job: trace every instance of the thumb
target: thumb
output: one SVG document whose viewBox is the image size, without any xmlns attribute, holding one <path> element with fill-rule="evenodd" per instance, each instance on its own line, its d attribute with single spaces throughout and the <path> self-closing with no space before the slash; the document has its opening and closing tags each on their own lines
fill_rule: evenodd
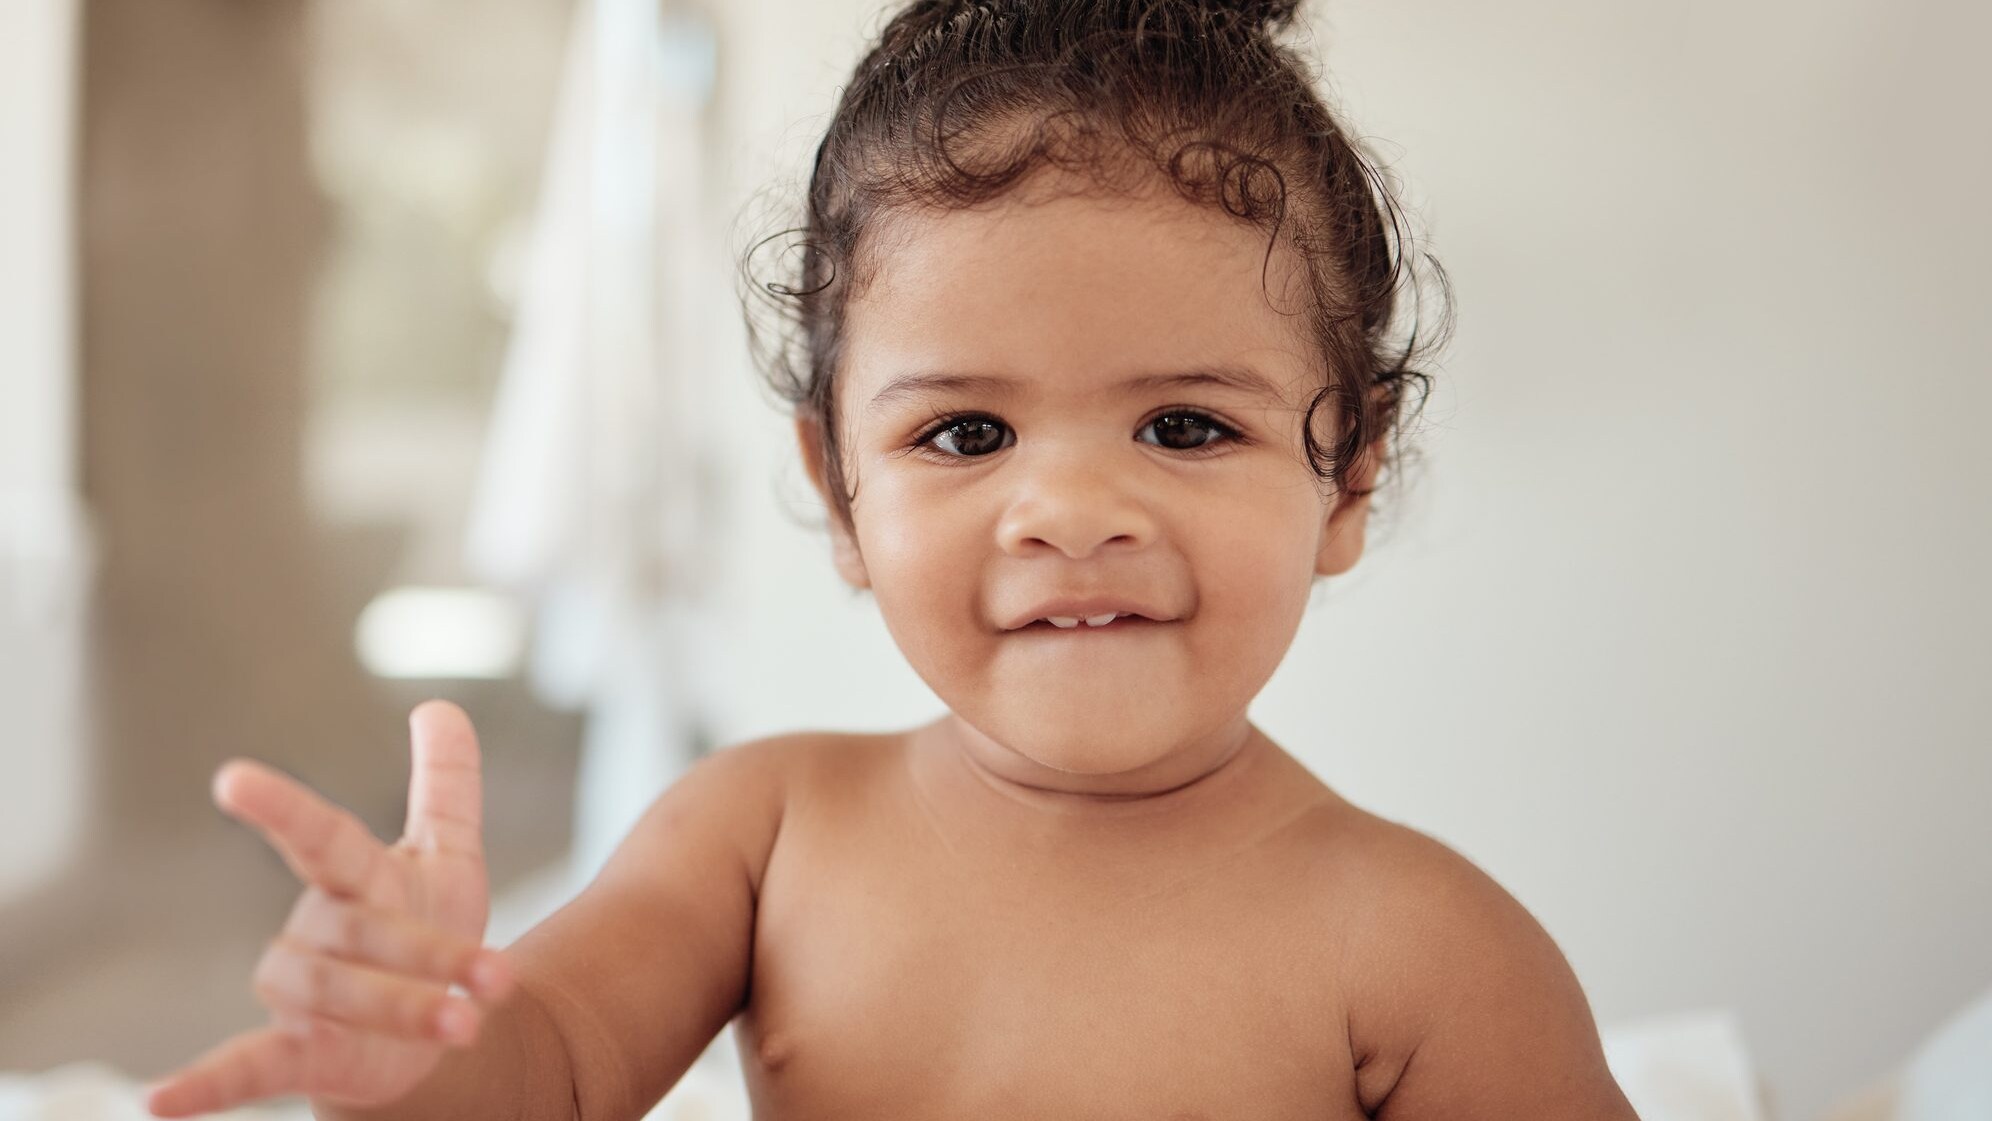
<svg viewBox="0 0 1992 1121">
<path fill-rule="evenodd" d="M 429 700 L 415 707 L 410 714 L 411 752 L 411 778 L 404 840 L 419 849 L 482 860 L 482 825 L 481 755 L 474 730 L 464 710 L 447 701 Z"/>
</svg>

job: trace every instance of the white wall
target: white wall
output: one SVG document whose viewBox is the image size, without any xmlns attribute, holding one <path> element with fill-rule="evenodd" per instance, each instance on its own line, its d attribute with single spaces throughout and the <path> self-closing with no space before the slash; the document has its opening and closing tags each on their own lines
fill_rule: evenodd
<svg viewBox="0 0 1992 1121">
<path fill-rule="evenodd" d="M 1458 289 L 1460 323 L 1425 437 L 1431 461 L 1405 525 L 1321 598 L 1254 716 L 1351 799 L 1448 840 L 1510 888 L 1560 941 L 1605 1022 L 1710 1005 L 1735 1008 L 1783 1119 L 1810 1117 L 1894 1064 L 1921 1034 L 1992 982 L 1992 733 L 1988 728 L 1992 473 L 1978 458 L 1992 394 L 1984 320 L 1992 177 L 1982 118 L 1992 94 L 1977 56 L 1992 27 L 1983 6 L 1704 1 L 1664 6 L 1455 0 L 1309 0 L 1316 45 L 1361 134 L 1382 139 Z M 726 693 L 729 738 L 796 726 L 889 727 L 927 718 L 939 704 L 903 663 L 871 606 L 836 583 L 821 536 L 792 526 L 776 499 L 806 495 L 786 426 L 754 388 L 740 346 L 720 346 L 717 378 L 737 459 L 727 589 L 734 644 L 713 679 Z M 747 0 L 725 6 L 734 38 L 723 66 L 735 205 L 776 170 L 798 176 L 878 5 Z M 715 292 L 714 320 L 735 335 L 729 293 Z"/>
<path fill-rule="evenodd" d="M 0 905 L 53 876 L 77 840 L 85 762 L 76 731 L 73 701 L 80 647 L 80 610 L 86 537 L 76 496 L 71 215 L 75 0 L 11 1 L 0 6 L 0 708 L 7 716 L 10 734 L 0 742 Z"/>
</svg>

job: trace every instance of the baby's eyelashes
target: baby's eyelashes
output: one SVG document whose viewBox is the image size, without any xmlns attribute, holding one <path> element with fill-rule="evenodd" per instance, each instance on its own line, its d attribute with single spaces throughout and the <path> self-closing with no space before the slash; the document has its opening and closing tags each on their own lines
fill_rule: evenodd
<svg viewBox="0 0 1992 1121">
<path fill-rule="evenodd" d="M 983 414 L 960 414 L 942 418 L 940 423 L 929 427 L 915 442 L 917 448 L 932 448 L 941 453 L 940 458 L 959 460 L 984 458 L 1018 442 L 1013 428 L 999 418 Z M 1241 433 L 1235 428 L 1199 410 L 1174 407 L 1147 420 L 1136 431 L 1136 440 L 1169 450 L 1191 453 L 1241 439 Z M 1142 435 L 1151 431 L 1156 433 L 1155 440 L 1142 439 Z"/>
<path fill-rule="evenodd" d="M 1159 416 L 1144 426 L 1144 431 L 1152 428 L 1169 436 L 1159 441 L 1162 447 L 1189 451 L 1239 437 L 1239 433 L 1227 425 L 1201 413 L 1192 411 L 1176 411 Z M 1178 445 L 1169 441 L 1186 436 L 1195 443 Z"/>
<path fill-rule="evenodd" d="M 951 422 L 923 439 L 922 443 L 929 443 L 952 456 L 975 458 L 994 453 L 1007 445 L 1000 434 L 1010 432 L 1007 425 L 993 418 L 974 417 Z"/>
</svg>

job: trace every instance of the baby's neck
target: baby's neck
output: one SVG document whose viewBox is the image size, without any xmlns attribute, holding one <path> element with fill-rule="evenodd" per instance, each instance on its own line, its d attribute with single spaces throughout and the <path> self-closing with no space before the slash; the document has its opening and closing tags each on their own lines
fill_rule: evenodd
<svg viewBox="0 0 1992 1121">
<path fill-rule="evenodd" d="M 1045 767 L 996 742 L 951 713 L 910 733 L 908 758 L 923 789 L 936 800 L 968 813 L 1020 814 L 1047 819 L 1121 821 L 1139 818 L 1204 816 L 1240 799 L 1249 800 L 1256 784 L 1245 780 L 1264 777 L 1266 759 L 1282 754 L 1277 747 L 1242 715 L 1225 729 L 1133 771 L 1109 775 L 1073 775 Z"/>
</svg>

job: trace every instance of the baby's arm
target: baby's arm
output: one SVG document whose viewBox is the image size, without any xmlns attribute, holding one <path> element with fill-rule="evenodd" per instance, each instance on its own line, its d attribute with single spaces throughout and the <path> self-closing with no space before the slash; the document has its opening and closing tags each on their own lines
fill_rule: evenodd
<svg viewBox="0 0 1992 1121">
<path fill-rule="evenodd" d="M 1433 838 L 1393 825 L 1398 837 L 1390 863 L 1400 886 L 1386 891 L 1365 936 L 1351 944 L 1363 954 L 1350 1010 L 1350 1035 L 1356 1048 L 1363 1105 L 1380 1121 L 1638 1121 L 1607 1066 L 1586 996 L 1559 948 L 1531 914 L 1477 866 Z"/>
<path fill-rule="evenodd" d="M 506 949 L 521 984 L 542 1002 L 562 1041 L 574 1087 L 576 1116 L 593 1121 L 637 1119 L 671 1088 L 742 1006 L 748 990 L 756 899 L 783 808 L 783 766 L 798 736 L 743 743 L 702 757 L 652 803 L 586 890 Z"/>
</svg>

